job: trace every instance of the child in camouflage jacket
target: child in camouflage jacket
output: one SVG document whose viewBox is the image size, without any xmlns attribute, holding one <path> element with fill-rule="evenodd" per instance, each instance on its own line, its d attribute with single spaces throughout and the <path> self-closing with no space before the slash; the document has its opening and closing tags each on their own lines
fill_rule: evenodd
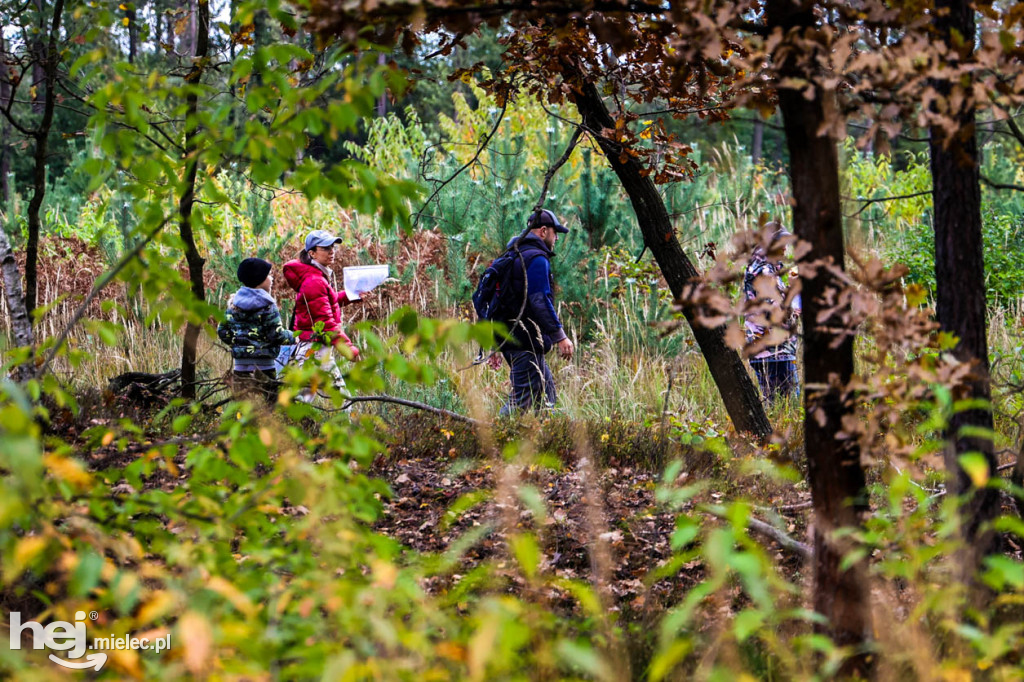
<svg viewBox="0 0 1024 682">
<path fill-rule="evenodd" d="M 294 339 L 292 332 L 283 328 L 277 304 L 270 292 L 273 281 L 270 262 L 257 258 L 247 258 L 239 265 L 237 275 L 243 286 L 234 294 L 229 304 L 225 320 L 218 325 L 218 337 L 230 347 L 233 360 L 233 373 L 236 388 L 261 393 L 269 403 L 275 402 L 279 386 L 275 365 L 281 346 L 292 343 Z"/>
</svg>

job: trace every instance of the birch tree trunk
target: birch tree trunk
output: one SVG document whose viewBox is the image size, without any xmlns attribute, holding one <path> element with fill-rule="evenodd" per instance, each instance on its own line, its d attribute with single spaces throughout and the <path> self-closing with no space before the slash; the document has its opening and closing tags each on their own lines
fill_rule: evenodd
<svg viewBox="0 0 1024 682">
<path fill-rule="evenodd" d="M 21 347 L 33 346 L 34 341 L 33 330 L 25 307 L 21 283 L 21 275 L 5 229 L 0 225 L 0 263 L 11 326 L 16 346 Z M 16 374 L 25 372 L 18 370 Z M 22 376 L 14 377 L 19 380 Z"/>
</svg>

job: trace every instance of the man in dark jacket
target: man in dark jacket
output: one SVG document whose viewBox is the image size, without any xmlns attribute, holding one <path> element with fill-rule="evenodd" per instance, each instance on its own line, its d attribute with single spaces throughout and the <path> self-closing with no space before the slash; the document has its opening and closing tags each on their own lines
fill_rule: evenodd
<svg viewBox="0 0 1024 682">
<path fill-rule="evenodd" d="M 517 249 L 516 259 L 512 264 L 509 285 L 512 296 L 496 320 L 504 322 L 509 326 L 512 339 L 502 345 L 502 356 L 510 366 L 512 389 L 508 402 L 501 409 L 501 416 L 510 415 L 514 410 L 554 406 L 556 399 L 553 376 L 543 356 L 555 345 L 563 358 L 572 357 L 574 345 L 564 332 L 553 304 L 553 280 L 550 267 L 550 262 L 558 235 L 568 233 L 568 228 L 561 224 L 550 210 L 545 209 L 531 214 L 528 223 L 529 232 L 509 247 Z M 495 355 L 488 362 L 496 370 L 502 361 Z"/>
</svg>

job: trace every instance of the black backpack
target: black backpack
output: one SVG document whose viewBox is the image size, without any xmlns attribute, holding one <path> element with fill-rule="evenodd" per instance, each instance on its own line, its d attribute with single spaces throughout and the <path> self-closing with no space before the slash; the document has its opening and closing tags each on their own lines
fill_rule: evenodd
<svg viewBox="0 0 1024 682">
<path fill-rule="evenodd" d="M 491 261 L 482 273 L 472 299 L 479 320 L 509 321 L 518 311 L 512 309 L 517 300 L 511 289 L 512 269 L 520 255 L 523 259 L 527 268 L 534 257 L 541 253 L 539 249 L 526 247 L 517 252 L 515 248 L 508 249 L 500 256 Z"/>
</svg>

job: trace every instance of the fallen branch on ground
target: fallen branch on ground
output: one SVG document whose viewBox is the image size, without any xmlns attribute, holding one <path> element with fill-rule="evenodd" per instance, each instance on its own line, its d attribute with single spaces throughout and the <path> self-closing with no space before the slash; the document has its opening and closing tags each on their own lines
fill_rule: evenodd
<svg viewBox="0 0 1024 682">
<path fill-rule="evenodd" d="M 776 506 L 757 506 L 758 509 L 780 513 L 805 510 L 806 509 L 810 509 L 813 505 L 813 500 L 807 500 L 802 502 L 793 504 Z"/>
<path fill-rule="evenodd" d="M 754 517 L 747 517 L 747 529 L 779 544 L 782 548 L 793 552 L 805 560 L 810 560 L 813 554 L 811 547 L 793 538 L 781 530 L 769 524 Z M 703 509 L 707 513 L 721 519 L 727 519 L 724 507 L 716 506 Z"/>
<path fill-rule="evenodd" d="M 752 531 L 772 540 L 784 548 L 797 554 L 806 561 L 811 559 L 812 553 L 812 549 L 807 545 L 793 538 L 782 531 L 761 520 L 752 517 L 748 519 L 748 528 Z"/>
<path fill-rule="evenodd" d="M 420 402 L 399 398 L 387 395 L 370 395 L 368 396 L 353 396 L 348 398 L 340 409 L 344 410 L 359 402 L 383 402 L 401 405 L 429 412 L 441 416 L 448 417 L 461 422 L 473 425 L 479 425 L 479 421 L 467 416 L 441 408 L 434 407 Z"/>
</svg>

